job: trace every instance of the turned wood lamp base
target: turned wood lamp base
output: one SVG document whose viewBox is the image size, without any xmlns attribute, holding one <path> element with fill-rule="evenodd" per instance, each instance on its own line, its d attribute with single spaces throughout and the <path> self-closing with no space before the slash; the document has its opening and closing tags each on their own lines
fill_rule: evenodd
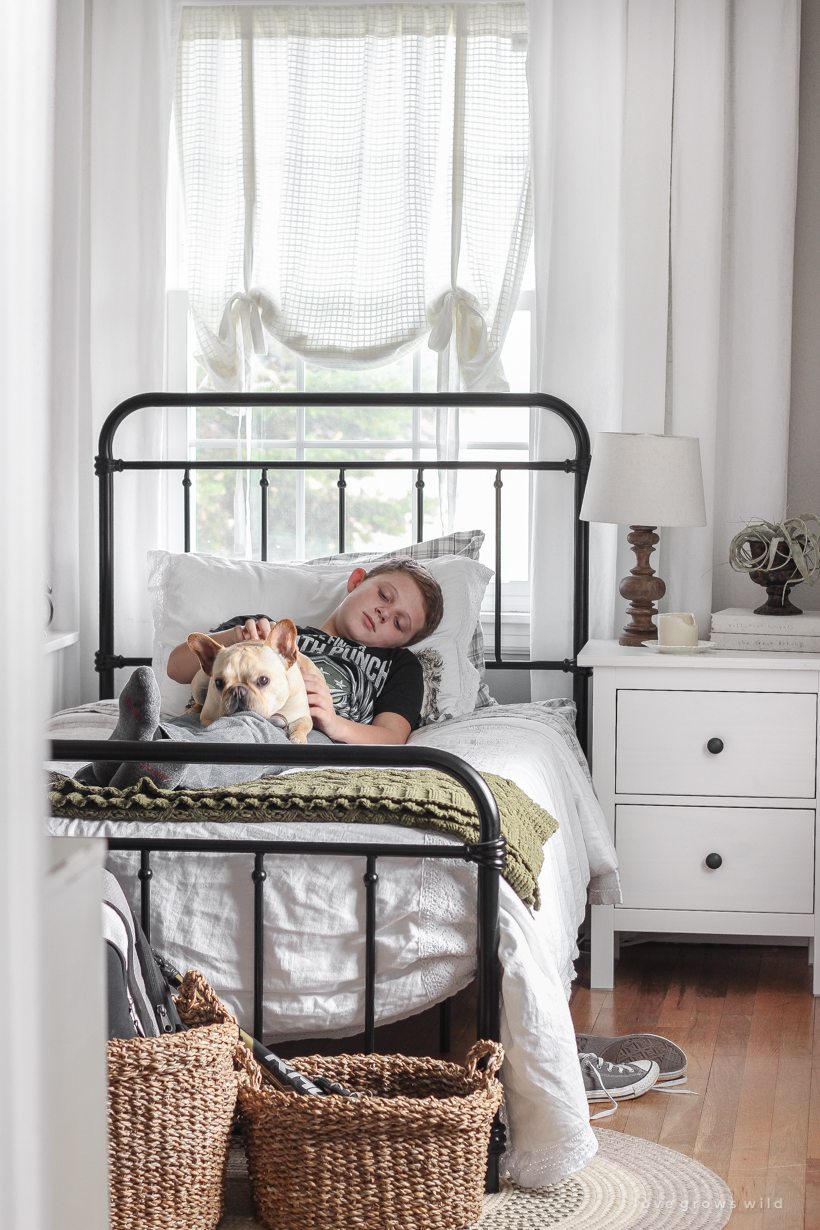
<svg viewBox="0 0 820 1230">
<path fill-rule="evenodd" d="M 630 602 L 627 611 L 630 622 L 625 626 L 619 639 L 620 645 L 637 646 L 649 641 L 656 641 L 658 634 L 653 618 L 658 613 L 654 603 L 664 596 L 666 589 L 665 582 L 655 574 L 649 563 L 649 559 L 659 539 L 654 526 L 642 526 L 633 525 L 627 538 L 636 556 L 636 564 L 620 584 L 619 593 Z"/>
</svg>

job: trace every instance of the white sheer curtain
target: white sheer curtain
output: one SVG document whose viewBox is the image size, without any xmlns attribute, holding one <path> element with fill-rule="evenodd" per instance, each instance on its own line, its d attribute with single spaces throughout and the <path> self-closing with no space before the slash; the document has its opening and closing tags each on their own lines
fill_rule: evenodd
<svg viewBox="0 0 820 1230">
<path fill-rule="evenodd" d="M 440 388 L 505 389 L 499 356 L 523 275 L 532 227 L 526 72 L 526 9 L 524 3 L 456 4 L 383 3 L 341 6 L 283 5 L 184 9 L 177 70 L 176 117 L 188 237 L 189 292 L 203 365 L 216 389 L 248 388 L 251 354 L 265 351 L 267 333 L 311 362 L 338 368 L 377 367 L 430 335 L 430 346 L 440 354 Z"/>
<path fill-rule="evenodd" d="M 710 611 L 749 603 L 748 586 L 726 566 L 729 539 L 745 517 L 780 517 L 785 506 L 790 366 L 791 299 L 796 171 L 800 2 L 786 0 L 531 0 L 529 73 L 532 107 L 539 388 L 564 398 L 581 413 L 593 438 L 598 430 L 666 432 L 700 437 L 709 523 L 705 529 L 663 531 L 658 570 L 667 582 L 666 609 L 692 609 L 706 630 Z M 564 656 L 571 561 L 563 546 L 571 504 L 549 479 L 536 483 L 533 547 L 532 650 L 538 657 Z M 619 579 L 630 567 L 624 529 L 592 525 L 592 636 L 614 636 L 620 623 Z M 560 429 L 549 426 L 538 442 L 541 457 L 565 456 L 568 444 Z M 533 693 L 545 683 L 533 676 Z"/>
<path fill-rule="evenodd" d="M 88 180 L 81 240 L 86 264 L 82 274 L 88 323 L 80 338 L 81 395 L 77 408 L 79 441 L 79 532 L 82 692 L 85 700 L 98 694 L 92 654 L 97 644 L 97 563 L 93 458 L 100 428 L 108 413 L 127 396 L 163 388 L 165 292 L 165 192 L 177 32 L 182 0 L 142 0 L 137 4 L 121 4 L 113 0 L 92 0 L 90 7 L 90 61 L 86 65 Z M 147 593 L 147 551 L 161 542 L 160 485 L 157 475 L 129 473 L 115 480 L 116 650 L 129 657 L 150 655 L 152 625 Z M 117 435 L 117 456 L 162 456 L 161 412 L 141 411 Z M 63 419 L 62 432 L 73 430 Z"/>
<path fill-rule="evenodd" d="M 56 87 L 52 301 L 54 324 L 50 433 L 51 451 L 50 481 L 56 514 L 51 518 L 49 579 L 54 583 L 55 628 L 80 631 L 80 645 L 65 651 L 61 704 L 93 700 L 99 694 L 93 654 L 98 645 L 97 535 L 94 463 L 100 429 L 109 412 L 127 396 L 163 388 L 166 244 L 165 239 L 165 192 L 177 35 L 182 0 L 144 0 L 130 5 L 108 0 L 61 0 L 57 6 Z M 151 643 L 151 616 L 147 593 L 146 550 L 160 544 L 159 483 L 155 475 L 124 474 L 115 479 L 116 543 L 116 649 L 126 656 L 148 656 Z M 142 412 L 117 434 L 118 456 L 160 456 L 162 447 L 160 415 Z"/>
</svg>

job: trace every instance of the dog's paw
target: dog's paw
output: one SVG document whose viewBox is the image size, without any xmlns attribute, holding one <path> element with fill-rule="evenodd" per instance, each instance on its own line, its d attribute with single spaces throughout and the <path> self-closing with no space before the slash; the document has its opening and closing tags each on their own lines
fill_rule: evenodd
<svg viewBox="0 0 820 1230">
<path fill-rule="evenodd" d="M 287 734 L 289 730 L 289 724 L 282 714 L 278 713 L 275 713 L 268 719 L 270 723 L 278 728 L 283 729 Z"/>
<path fill-rule="evenodd" d="M 300 732 L 296 732 L 288 735 L 289 741 L 294 744 L 307 745 L 307 738 L 305 734 Z"/>
</svg>

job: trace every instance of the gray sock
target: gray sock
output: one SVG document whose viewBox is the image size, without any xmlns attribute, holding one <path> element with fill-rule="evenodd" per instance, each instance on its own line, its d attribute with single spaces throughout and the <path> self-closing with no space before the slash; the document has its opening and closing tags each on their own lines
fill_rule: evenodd
<svg viewBox="0 0 820 1230">
<path fill-rule="evenodd" d="M 110 740 L 147 741 L 153 740 L 159 721 L 161 706 L 161 697 L 156 679 L 151 668 L 142 665 L 134 671 L 119 697 L 119 718 L 115 729 L 110 736 Z M 113 784 L 113 779 L 121 767 L 119 761 L 93 761 L 92 768 L 100 785 Z"/>
<path fill-rule="evenodd" d="M 181 783 L 188 766 L 184 763 L 162 762 L 156 763 L 145 760 L 141 762 L 124 762 L 118 766 L 110 784 L 113 788 L 122 789 L 137 784 L 142 778 L 149 777 L 160 789 L 171 790 Z"/>
</svg>

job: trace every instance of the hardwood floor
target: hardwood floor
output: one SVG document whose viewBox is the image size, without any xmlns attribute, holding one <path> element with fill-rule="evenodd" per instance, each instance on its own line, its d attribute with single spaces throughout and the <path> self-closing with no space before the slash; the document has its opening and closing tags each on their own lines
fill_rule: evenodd
<svg viewBox="0 0 820 1230">
<path fill-rule="evenodd" d="M 820 1230 L 820 1011 L 811 992 L 811 973 L 805 948 L 701 945 L 644 944 L 622 949 L 613 992 L 588 990 L 588 965 L 581 959 L 570 1005 L 577 1031 L 601 1034 L 659 1032 L 681 1045 L 689 1057 L 689 1088 L 699 1092 L 698 1098 L 652 1092 L 619 1108 L 602 1126 L 654 1141 L 698 1159 L 726 1180 L 738 1205 L 728 1225 L 739 1230 Z"/>
<path fill-rule="evenodd" d="M 649 943 L 621 949 L 614 992 L 590 991 L 587 960 L 580 958 L 570 1006 L 577 1031 L 610 1035 L 637 1032 L 659 1032 L 681 1045 L 689 1057 L 689 1088 L 698 1092 L 698 1098 L 653 1092 L 623 1106 L 600 1126 L 658 1142 L 697 1159 L 724 1178 L 739 1205 L 729 1223 L 730 1230 L 820 1230 L 820 1000 L 813 999 L 806 948 L 667 944 Z M 398 1024 L 377 1030 L 377 1050 L 421 1055 L 438 1054 L 438 1009 L 433 1009 Z M 472 986 L 455 998 L 452 1013 L 452 1060 L 459 1063 L 474 1039 L 475 994 Z M 283 1056 L 360 1050 L 363 1038 L 293 1043 L 276 1047 Z"/>
</svg>

